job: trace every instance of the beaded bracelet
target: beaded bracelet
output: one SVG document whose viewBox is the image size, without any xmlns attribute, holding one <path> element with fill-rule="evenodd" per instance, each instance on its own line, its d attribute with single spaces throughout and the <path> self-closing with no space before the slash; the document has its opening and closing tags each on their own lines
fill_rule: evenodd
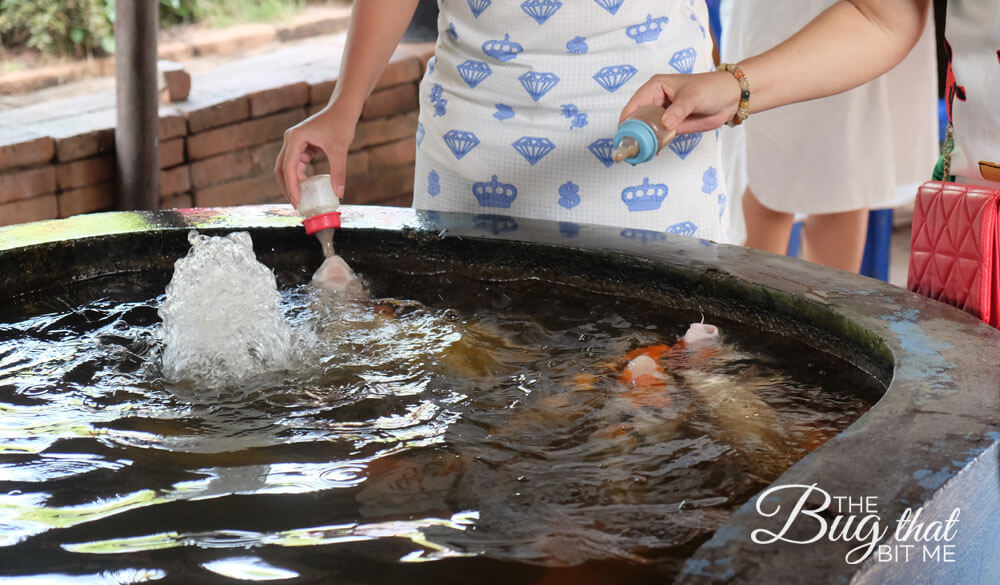
<svg viewBox="0 0 1000 585">
<path fill-rule="evenodd" d="M 741 91 L 740 95 L 740 99 L 737 112 L 732 119 L 726 122 L 728 126 L 733 127 L 742 123 L 749 115 L 749 102 L 750 94 L 749 81 L 744 73 L 737 64 L 722 63 L 717 67 L 717 71 L 725 71 L 731 73 L 737 80 Z"/>
</svg>

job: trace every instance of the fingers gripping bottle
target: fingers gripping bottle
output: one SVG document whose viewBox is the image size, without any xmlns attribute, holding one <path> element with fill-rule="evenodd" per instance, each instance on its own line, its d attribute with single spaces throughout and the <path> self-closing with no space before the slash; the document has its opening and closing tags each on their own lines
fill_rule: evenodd
<svg viewBox="0 0 1000 585">
<path fill-rule="evenodd" d="M 648 161 L 671 142 L 676 135 L 676 130 L 667 130 L 661 123 L 661 117 L 666 109 L 656 105 L 647 105 L 638 109 L 626 120 L 619 127 L 613 141 L 614 149 L 612 157 L 615 162 L 624 161 L 634 165 Z"/>
<path fill-rule="evenodd" d="M 300 199 L 297 211 L 304 218 L 303 223 L 307 234 L 316 235 L 322 246 L 324 257 L 328 258 L 334 256 L 333 240 L 334 230 L 341 227 L 341 214 L 338 210 L 340 201 L 333 190 L 329 174 L 321 174 L 309 177 L 300 183 Z"/>
</svg>

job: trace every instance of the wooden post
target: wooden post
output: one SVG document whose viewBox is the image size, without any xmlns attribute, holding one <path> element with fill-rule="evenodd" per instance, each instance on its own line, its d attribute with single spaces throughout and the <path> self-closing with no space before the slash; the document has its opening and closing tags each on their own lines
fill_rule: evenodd
<svg viewBox="0 0 1000 585">
<path fill-rule="evenodd" d="M 158 117 L 157 37 L 159 3 L 152 0 L 117 0 L 115 9 L 116 14 L 114 27 L 117 113 L 115 140 L 119 183 L 117 208 L 122 210 L 155 209 L 159 208 Z"/>
</svg>

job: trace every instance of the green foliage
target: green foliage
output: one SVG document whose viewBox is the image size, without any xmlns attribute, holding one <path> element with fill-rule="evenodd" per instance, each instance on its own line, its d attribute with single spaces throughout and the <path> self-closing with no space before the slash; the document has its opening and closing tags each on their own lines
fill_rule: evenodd
<svg viewBox="0 0 1000 585">
<path fill-rule="evenodd" d="M 0 41 L 6 46 L 25 45 L 49 54 L 64 55 L 82 55 L 113 50 L 113 0 L 0 0 Z"/>
<path fill-rule="evenodd" d="M 115 0 L 0 0 L 0 45 L 9 47 L 26 46 L 54 55 L 85 55 L 97 53 L 114 53 L 113 27 L 115 11 Z M 213 26 L 224 26 L 240 22 L 274 22 L 288 17 L 304 5 L 304 0 L 159 0 L 160 28 L 200 21 Z"/>
</svg>

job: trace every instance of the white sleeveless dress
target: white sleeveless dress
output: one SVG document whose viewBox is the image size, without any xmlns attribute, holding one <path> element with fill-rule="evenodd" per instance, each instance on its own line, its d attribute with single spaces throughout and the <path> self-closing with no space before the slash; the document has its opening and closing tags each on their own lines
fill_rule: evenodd
<svg viewBox="0 0 1000 585">
<path fill-rule="evenodd" d="M 575 225 L 586 223 L 620 226 L 624 237 L 649 237 L 668 232 L 720 241 L 724 238 L 727 198 L 720 164 L 717 132 L 680 136 L 654 160 L 637 166 L 611 162 L 611 144 L 621 109 L 637 88 L 655 73 L 708 71 L 713 67 L 706 3 L 685 0 L 439 0 L 439 35 L 436 52 L 420 85 L 421 105 L 413 207 L 425 209 L 562 221 L 564 233 L 572 234 Z"/>
<path fill-rule="evenodd" d="M 955 134 L 955 147 L 951 161 L 951 173 L 957 176 L 959 181 L 996 188 L 1000 182 L 1000 0 L 949 0 L 945 35 L 948 42 L 953 74 L 950 79 L 949 94 L 950 112 Z"/>
</svg>

